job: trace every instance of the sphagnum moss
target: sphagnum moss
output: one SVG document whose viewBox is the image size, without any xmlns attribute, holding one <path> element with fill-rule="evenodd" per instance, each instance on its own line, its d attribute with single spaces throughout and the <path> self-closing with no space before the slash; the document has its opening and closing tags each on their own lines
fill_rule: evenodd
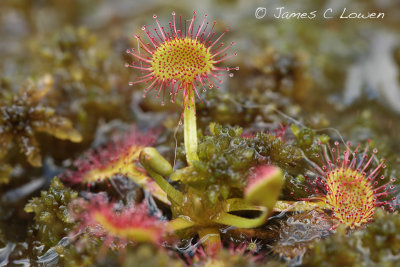
<svg viewBox="0 0 400 267">
<path fill-rule="evenodd" d="M 399 214 L 391 214 L 379 208 L 375 211 L 374 222 L 368 224 L 366 228 L 357 230 L 349 234 L 344 225 L 338 228 L 335 234 L 325 240 L 316 243 L 305 261 L 306 266 L 397 266 L 400 262 L 398 256 L 400 253 L 400 241 L 399 236 L 400 222 L 400 218 Z"/>
<path fill-rule="evenodd" d="M 52 87 L 53 83 L 53 77 L 49 75 L 44 75 L 38 82 L 28 81 L 22 90 L 17 95 L 3 93 L 0 103 L 0 158 L 4 157 L 7 153 L 10 145 L 13 140 L 17 142 L 21 151 L 26 157 L 28 161 L 32 166 L 39 167 L 42 165 L 42 161 L 38 142 L 35 136 L 36 132 L 44 132 L 62 140 L 69 140 L 73 142 L 79 142 L 83 139 L 79 132 L 74 129 L 70 120 L 57 114 L 55 109 L 41 104 L 42 99 Z"/>
<path fill-rule="evenodd" d="M 30 231 L 31 237 L 34 240 L 38 240 L 48 248 L 56 245 L 62 237 L 66 236 L 68 232 L 75 226 L 68 208 L 69 203 L 78 196 L 77 192 L 65 187 L 59 179 L 55 177 L 50 184 L 50 188 L 46 191 L 42 191 L 40 197 L 36 197 L 30 200 L 28 204 L 26 205 L 24 210 L 29 213 L 34 213 L 34 223 Z"/>
</svg>

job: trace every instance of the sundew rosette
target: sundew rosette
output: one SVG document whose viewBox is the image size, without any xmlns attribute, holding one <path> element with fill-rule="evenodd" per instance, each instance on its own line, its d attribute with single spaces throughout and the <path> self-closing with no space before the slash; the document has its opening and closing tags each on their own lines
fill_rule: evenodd
<svg viewBox="0 0 400 267">
<path fill-rule="evenodd" d="M 170 204 L 166 194 L 161 189 L 148 175 L 144 169 L 138 165 L 138 160 L 140 153 L 145 147 L 154 144 L 158 134 L 154 131 L 149 131 L 145 133 L 141 133 L 137 128 L 133 127 L 130 132 L 119 138 L 115 138 L 104 146 L 86 152 L 81 158 L 77 159 L 74 163 L 75 170 L 69 170 L 62 176 L 62 180 L 66 183 L 73 186 L 83 184 L 89 187 L 97 183 L 104 182 L 108 183 L 109 180 L 119 176 L 127 177 L 144 189 L 149 191 L 155 197 L 166 204 Z"/>
<path fill-rule="evenodd" d="M 151 243 L 158 245 L 162 243 L 163 237 L 167 230 L 167 226 L 165 222 L 161 221 L 157 218 L 149 215 L 149 211 L 144 203 L 122 207 L 118 203 L 109 202 L 104 195 L 90 195 L 89 201 L 79 198 L 72 202 L 69 207 L 74 221 L 77 222 L 77 226 L 70 236 L 76 236 L 77 233 L 88 232 L 91 236 L 101 238 L 104 242 L 105 246 L 108 247 L 112 244 L 124 247 L 128 242 L 145 243 Z"/>
<path fill-rule="evenodd" d="M 144 90 L 144 97 L 152 90 L 156 91 L 158 98 L 162 94 L 162 104 L 164 104 L 165 94 L 167 90 L 171 102 L 175 102 L 176 96 L 182 91 L 183 107 L 183 111 L 187 108 L 194 106 L 195 100 L 194 93 L 200 98 L 198 91 L 200 87 L 204 92 L 208 88 L 219 88 L 218 84 L 222 83 L 221 76 L 232 76 L 231 70 L 238 70 L 240 67 L 219 67 L 218 64 L 237 54 L 228 54 L 227 50 L 235 43 L 233 42 L 226 46 L 221 40 L 228 29 L 217 37 L 214 31 L 216 21 L 211 24 L 207 21 L 207 15 L 204 15 L 204 19 L 197 26 L 195 21 L 196 13 L 194 12 L 191 20 L 184 20 L 181 15 L 177 19 L 174 11 L 172 14 L 173 20 L 165 27 L 160 25 L 156 15 L 153 16 L 158 26 L 151 31 L 147 26 L 141 27 L 147 38 L 147 43 L 138 35 L 135 36 L 138 41 L 140 50 L 132 49 L 128 49 L 127 53 L 132 55 L 136 60 L 125 66 L 140 70 L 143 76 L 137 78 L 128 84 L 132 85 L 140 83 L 148 84 Z"/>
<path fill-rule="evenodd" d="M 393 178 L 386 182 L 382 170 L 386 167 L 384 159 L 379 163 L 375 156 L 378 150 L 374 149 L 370 155 L 368 144 L 361 153 L 359 143 L 354 151 L 350 151 L 350 144 L 348 141 L 346 150 L 341 154 L 339 147 L 339 143 L 335 141 L 335 147 L 325 146 L 320 144 L 321 152 L 315 155 L 316 161 L 310 161 L 313 171 L 312 175 L 306 177 L 313 190 L 313 195 L 312 200 L 320 200 L 323 204 L 324 208 L 331 210 L 334 219 L 350 228 L 355 228 L 360 226 L 373 220 L 376 207 L 386 208 L 390 211 L 393 211 L 393 201 L 397 198 L 393 194 L 394 187 L 393 182 L 397 179 Z"/>
</svg>

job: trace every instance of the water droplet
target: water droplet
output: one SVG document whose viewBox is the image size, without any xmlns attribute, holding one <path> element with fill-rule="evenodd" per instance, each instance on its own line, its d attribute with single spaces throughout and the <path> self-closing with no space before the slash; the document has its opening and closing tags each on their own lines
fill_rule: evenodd
<svg viewBox="0 0 400 267">
<path fill-rule="evenodd" d="M 129 86 L 132 86 L 133 84 L 133 82 L 129 82 Z"/>
<path fill-rule="evenodd" d="M 178 124 L 181 125 L 182 125 L 182 120 L 180 120 Z"/>
<path fill-rule="evenodd" d="M 374 152 L 376 154 L 378 151 L 375 147 L 373 150 L 373 154 Z"/>
<path fill-rule="evenodd" d="M 146 25 L 143 25 L 141 29 L 144 30 L 146 29 Z"/>
<path fill-rule="evenodd" d="M 201 91 L 206 92 L 206 89 L 205 88 Z"/>
<path fill-rule="evenodd" d="M 161 103 L 161 106 L 164 106 L 165 104 L 165 102 L 163 100 Z"/>
<path fill-rule="evenodd" d="M 234 77 L 234 75 L 235 74 L 231 73 L 230 72 L 229 77 L 233 78 L 231 77 Z"/>
<path fill-rule="evenodd" d="M 130 65 L 127 63 L 125 63 L 125 67 L 129 67 Z"/>
<path fill-rule="evenodd" d="M 156 19 L 157 17 L 156 13 L 155 15 L 154 13 L 153 18 Z"/>
<path fill-rule="evenodd" d="M 130 50 L 128 49 L 127 48 L 126 53 L 130 54 Z"/>
<path fill-rule="evenodd" d="M 334 146 L 336 146 L 340 145 L 339 144 L 338 140 L 337 142 L 336 140 L 334 144 L 336 145 Z"/>
<path fill-rule="evenodd" d="M 173 10 L 172 15 L 175 16 L 175 11 L 174 12 Z"/>
</svg>

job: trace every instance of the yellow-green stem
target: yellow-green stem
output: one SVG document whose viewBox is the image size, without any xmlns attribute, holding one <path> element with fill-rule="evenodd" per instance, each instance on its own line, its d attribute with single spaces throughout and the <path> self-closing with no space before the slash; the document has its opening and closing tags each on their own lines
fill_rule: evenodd
<svg viewBox="0 0 400 267">
<path fill-rule="evenodd" d="M 199 159 L 197 153 L 197 145 L 198 147 L 197 138 L 196 115 L 196 109 L 194 101 L 193 102 L 189 109 L 185 109 L 184 114 L 184 140 L 186 155 L 187 163 L 191 166 L 192 166 L 194 161 L 198 161 Z"/>
<path fill-rule="evenodd" d="M 147 172 L 160 187 L 167 195 L 170 199 L 176 203 L 182 203 L 183 201 L 183 196 L 181 192 L 177 190 L 170 184 L 160 175 L 156 173 L 147 166 L 144 166 Z"/>
<path fill-rule="evenodd" d="M 167 194 L 168 198 L 177 203 L 182 203 L 183 199 L 182 193 L 174 188 L 162 175 L 169 176 L 172 172 L 172 167 L 167 160 L 160 155 L 157 150 L 151 147 L 147 147 L 142 150 L 139 156 L 140 162 L 147 172 L 165 193 Z"/>
</svg>

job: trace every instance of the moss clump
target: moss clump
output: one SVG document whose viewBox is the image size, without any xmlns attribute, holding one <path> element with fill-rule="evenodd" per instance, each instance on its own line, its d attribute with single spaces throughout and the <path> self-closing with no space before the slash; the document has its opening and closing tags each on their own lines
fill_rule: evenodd
<svg viewBox="0 0 400 267">
<path fill-rule="evenodd" d="M 307 57 L 304 53 L 298 52 L 291 54 L 283 54 L 279 53 L 272 47 L 266 47 L 264 51 L 254 59 L 254 64 L 257 70 L 262 72 L 264 78 L 270 80 L 270 84 L 274 89 L 291 98 L 297 101 L 303 101 L 306 99 L 312 83 L 311 75 L 308 73 L 307 64 Z"/>
<path fill-rule="evenodd" d="M 302 162 L 302 157 L 301 150 L 297 147 L 288 143 L 283 142 L 282 139 L 274 135 L 260 132 L 255 135 L 254 138 L 250 139 L 249 142 L 250 146 L 253 147 L 257 154 L 264 158 L 268 163 L 278 166 L 283 169 L 288 170 L 299 166 Z"/>
<path fill-rule="evenodd" d="M 218 90 L 208 90 L 203 103 L 196 104 L 197 106 L 196 110 L 197 118 L 199 125 L 205 126 L 211 122 L 217 122 L 222 124 L 239 125 L 247 125 L 251 124 L 259 113 L 258 109 L 246 109 L 246 112 L 244 112 L 245 108 L 245 103 L 241 103 L 240 97 L 230 92 L 226 92 Z M 253 94 L 259 95 L 255 89 Z M 250 101 L 250 102 L 255 105 L 259 102 L 254 102 Z M 242 114 L 239 116 L 236 114 Z"/>
<path fill-rule="evenodd" d="M 228 197 L 230 190 L 234 188 L 243 188 L 247 183 L 246 179 L 248 169 L 255 164 L 255 153 L 253 149 L 249 147 L 246 139 L 241 137 L 242 129 L 238 127 L 225 127 L 215 124 L 211 124 L 210 127 L 212 134 L 211 136 L 205 136 L 200 142 L 198 149 L 198 153 L 200 161 L 195 164 L 195 170 L 200 173 L 202 173 L 205 181 L 211 188 L 207 188 L 213 191 L 220 189 L 223 197 Z M 220 187 L 223 186 L 230 188 L 213 188 L 216 187 Z"/>
<path fill-rule="evenodd" d="M 203 192 L 207 192 L 207 198 L 213 205 L 219 199 L 226 199 L 229 197 L 239 197 L 240 193 L 247 183 L 247 177 L 249 169 L 257 163 L 255 152 L 253 148 L 249 146 L 247 139 L 241 137 L 242 129 L 238 127 L 223 127 L 217 124 L 210 124 L 210 128 L 212 135 L 203 137 L 199 140 L 198 151 L 199 161 L 193 162 L 193 167 L 182 169 L 174 173 L 170 178 L 174 180 L 179 180 L 183 183 Z"/>
<path fill-rule="evenodd" d="M 276 261 L 270 260 L 264 261 L 262 255 L 254 255 L 250 252 L 242 248 L 245 248 L 240 245 L 237 248 L 223 249 L 214 257 L 208 257 L 204 256 L 199 258 L 196 254 L 193 260 L 193 266 L 200 267 L 257 267 L 280 267 L 287 266 L 287 264 Z"/>
<path fill-rule="evenodd" d="M 375 216 L 375 222 L 369 224 L 365 229 L 355 231 L 347 235 L 345 227 L 341 226 L 333 236 L 323 241 L 316 244 L 306 262 L 308 266 L 399 266 L 400 260 L 396 255 L 400 255 L 400 216 L 397 214 L 390 214 L 381 209 L 377 209 Z"/>
<path fill-rule="evenodd" d="M 327 144 L 330 140 L 329 136 L 325 135 L 316 135 L 315 131 L 307 127 L 300 127 L 294 124 L 292 124 L 290 128 L 292 132 L 296 138 L 295 141 L 295 145 L 302 149 L 305 155 L 309 158 L 315 158 L 314 155 L 319 153 L 320 151 L 320 147 L 318 144 L 319 142 L 323 144 Z"/>
<path fill-rule="evenodd" d="M 56 245 L 60 240 L 63 237 L 73 228 L 74 224 L 71 219 L 68 209 L 68 204 L 79 195 L 78 193 L 70 189 L 65 187 L 56 176 L 51 182 L 50 188 L 46 191 L 42 191 L 40 197 L 36 197 L 30 200 L 28 204 L 25 207 L 25 211 L 29 213 L 34 213 L 34 223 L 29 231 L 32 239 L 39 241 L 48 248 Z"/>
<path fill-rule="evenodd" d="M 74 243 L 65 248 L 61 246 L 58 251 L 60 262 L 64 267 L 68 267 L 81 266 L 81 267 L 92 266 L 98 262 L 100 257 L 98 254 L 102 247 L 103 243 L 100 238 L 96 238 L 89 234 L 85 233 L 85 234 L 79 236 L 79 244 Z"/>
<path fill-rule="evenodd" d="M 94 131 L 96 130 L 99 118 L 105 119 L 107 121 L 116 118 L 131 118 L 130 114 L 125 111 L 129 110 L 129 101 L 130 97 L 125 97 L 123 92 L 121 91 L 127 83 L 127 77 L 123 78 L 121 74 L 114 75 L 115 70 L 120 70 L 122 66 L 111 59 L 115 59 L 109 56 L 113 54 L 110 47 L 99 41 L 98 37 L 90 32 L 84 27 L 77 28 L 69 27 L 65 27 L 55 34 L 52 40 L 46 40 L 36 52 L 40 55 L 41 65 L 44 70 L 52 74 L 54 78 L 54 86 L 57 90 L 51 91 L 47 100 L 50 105 L 56 106 L 58 111 L 72 120 L 76 123 L 86 142 L 91 139 Z"/>
<path fill-rule="evenodd" d="M 52 87 L 53 79 L 50 75 L 44 75 L 38 82 L 28 81 L 22 90 L 16 95 L 9 93 L 2 93 L 0 101 L 0 158 L 7 154 L 10 145 L 13 139 L 17 142 L 22 153 L 24 153 L 29 163 L 33 166 L 40 167 L 42 163 L 39 146 L 35 134 L 38 132 L 44 132 L 63 140 L 69 140 L 73 142 L 80 142 L 82 138 L 80 134 L 73 128 L 71 121 L 64 117 L 58 116 L 53 108 L 46 106 L 41 103 L 42 99 Z"/>
<path fill-rule="evenodd" d="M 213 204 L 219 199 L 226 199 L 229 197 L 242 197 L 243 188 L 247 185 L 247 178 L 251 168 L 261 163 L 264 163 L 278 166 L 288 173 L 293 172 L 293 170 L 302 166 L 302 157 L 301 150 L 295 146 L 285 142 L 280 138 L 272 134 L 262 133 L 257 133 L 253 138 L 246 138 L 241 136 L 242 132 L 242 128 L 238 127 L 222 126 L 218 124 L 212 123 L 210 125 L 211 135 L 200 138 L 198 148 L 199 161 L 193 163 L 193 167 L 186 168 L 176 171 L 171 177 L 172 180 L 178 180 L 197 189 L 207 193 L 208 200 Z"/>
<path fill-rule="evenodd" d="M 172 255 L 163 249 L 157 248 L 153 246 L 145 244 L 138 246 L 129 245 L 122 250 L 105 250 L 105 247 L 102 248 L 102 242 L 98 239 L 86 235 L 80 238 L 80 246 L 72 245 L 60 252 L 61 263 L 66 267 L 81 266 L 81 267 L 94 266 L 121 266 L 126 267 L 130 266 L 145 267 L 149 266 L 170 267 L 184 267 L 185 265 L 183 261 L 178 259 L 176 255 Z"/>
<path fill-rule="evenodd" d="M 305 180 L 304 177 L 298 176 L 299 173 L 303 173 L 304 165 L 302 150 L 294 143 L 285 142 L 280 138 L 274 135 L 260 132 L 256 134 L 249 142 L 259 156 L 268 164 L 278 166 L 285 172 L 285 181 L 282 198 L 286 199 L 291 198 L 290 194 L 294 194 L 297 197 L 306 197 L 307 195 L 303 188 Z"/>
<path fill-rule="evenodd" d="M 42 63 L 42 67 L 47 69 L 47 71 L 53 71 L 56 78 L 56 87 L 61 86 L 58 89 L 70 91 L 76 93 L 75 98 L 90 93 L 95 93 L 89 89 L 95 87 L 101 92 L 110 91 L 110 86 L 107 82 L 107 75 L 99 75 L 99 72 L 105 71 L 109 49 L 103 49 L 99 47 L 100 45 L 96 36 L 83 27 L 78 28 L 66 27 L 54 34 L 53 40 L 47 40 L 38 50 Z M 66 84 L 62 84 L 62 81 L 71 83 Z M 96 95 L 92 95 L 94 98 Z"/>
<path fill-rule="evenodd" d="M 147 245 L 142 245 L 134 250 L 128 250 L 127 256 L 124 262 L 121 266 L 126 267 L 134 266 L 141 267 L 153 266 L 166 267 L 182 267 L 186 265 L 180 260 L 171 256 L 168 252 L 162 249 L 153 246 Z"/>
</svg>

